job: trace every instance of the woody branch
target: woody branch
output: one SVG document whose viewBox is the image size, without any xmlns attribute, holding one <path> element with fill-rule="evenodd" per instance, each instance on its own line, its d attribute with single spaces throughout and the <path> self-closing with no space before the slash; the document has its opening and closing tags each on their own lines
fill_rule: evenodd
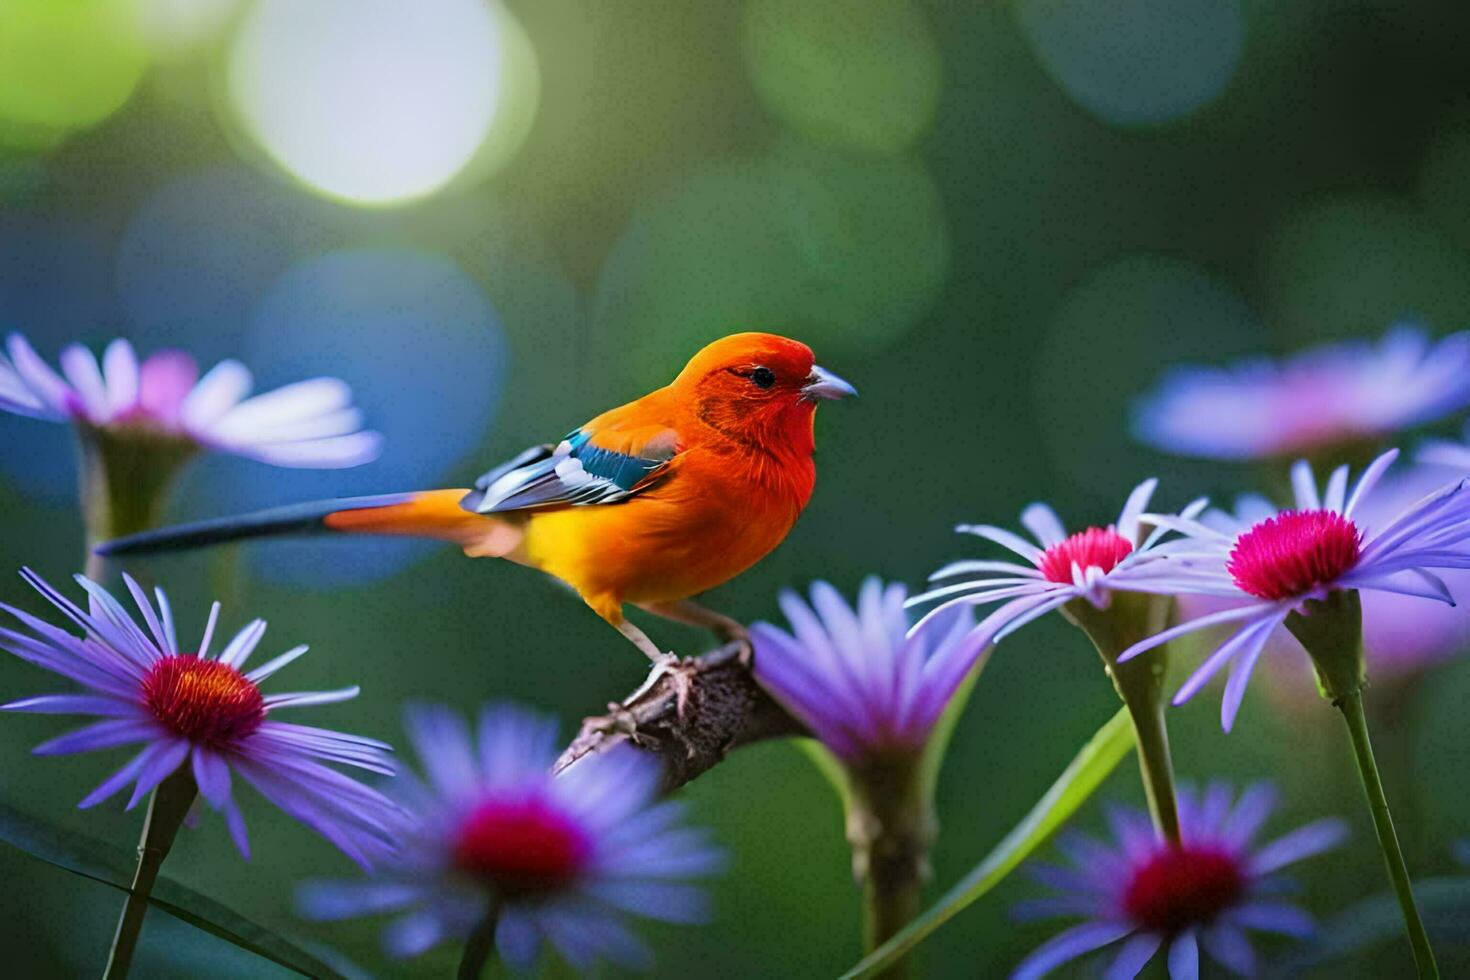
<svg viewBox="0 0 1470 980">
<path fill-rule="evenodd" d="M 657 756 L 663 767 L 663 792 L 672 792 L 718 764 L 734 749 L 769 738 L 807 734 L 803 726 L 778 705 L 756 682 L 750 668 L 749 646 L 733 643 L 676 664 L 652 684 L 622 702 L 609 704 L 607 714 L 585 718 L 579 732 L 552 768 L 557 774 L 587 757 L 602 754 L 626 743 Z"/>
</svg>

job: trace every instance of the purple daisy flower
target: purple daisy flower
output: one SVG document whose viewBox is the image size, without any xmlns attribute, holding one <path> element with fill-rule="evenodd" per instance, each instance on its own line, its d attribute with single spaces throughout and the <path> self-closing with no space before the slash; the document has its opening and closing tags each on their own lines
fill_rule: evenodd
<svg viewBox="0 0 1470 980">
<path fill-rule="evenodd" d="M 382 913 L 402 913 L 384 932 L 385 946 L 394 957 L 413 957 L 448 939 L 464 940 L 493 913 L 496 947 L 504 961 L 518 968 L 531 967 L 546 942 L 577 969 L 587 971 L 601 958 L 634 967 L 648 965 L 649 953 L 623 924 L 629 914 L 678 922 L 700 922 L 708 915 L 705 894 L 688 880 L 719 871 L 724 859 L 702 833 L 681 826 L 682 806 L 658 801 L 658 763 L 631 748 L 581 761 L 554 778 L 549 771 L 558 754 L 555 723 L 507 706 L 488 706 L 481 712 L 476 739 L 459 716 L 446 708 L 422 707 L 409 711 L 406 727 L 427 776 L 427 785 L 406 771 L 393 782 L 404 814 L 393 831 L 400 850 L 367 881 L 312 883 L 300 891 L 303 913 L 318 920 L 336 920 Z"/>
<path fill-rule="evenodd" d="M 812 584 L 810 607 L 793 591 L 783 592 L 779 603 L 790 624 L 792 633 L 761 621 L 750 628 L 757 680 L 835 754 L 851 764 L 869 758 L 920 752 L 944 710 L 988 646 L 975 631 L 972 617 L 963 609 L 932 618 L 911 630 L 905 608 L 906 587 L 869 577 L 861 587 L 856 608 L 850 607 L 835 588 L 822 580 Z"/>
<path fill-rule="evenodd" d="M 1426 603 L 1418 596 L 1372 589 L 1362 593 L 1363 643 L 1367 669 L 1376 686 L 1412 679 L 1446 661 L 1470 652 L 1470 608 L 1464 604 Z M 1428 466 L 1415 466 L 1400 472 L 1387 474 L 1359 506 L 1355 518 L 1366 526 L 1380 526 L 1392 520 L 1399 512 L 1445 484 L 1444 470 Z M 1316 685 L 1299 642 L 1286 630 L 1276 630 L 1267 641 L 1261 661 L 1273 671 L 1271 689 L 1292 712 L 1305 699 L 1317 699 Z M 1213 513 L 1204 516 L 1204 522 L 1228 533 L 1275 514 L 1277 508 L 1261 497 L 1246 497 L 1238 501 L 1234 513 L 1219 520 Z M 1180 620 L 1188 621 L 1242 605 L 1246 600 L 1199 595 L 1179 596 Z M 1470 595 L 1470 567 L 1435 571 L 1458 600 Z"/>
<path fill-rule="evenodd" d="M 1012 551 L 1024 561 L 964 560 L 947 565 L 931 575 L 931 582 L 962 576 L 974 576 L 958 583 L 936 587 L 909 600 L 909 606 L 943 599 L 927 616 L 933 616 L 957 605 L 977 606 L 1003 602 L 979 625 L 988 642 L 995 643 L 1023 626 L 1077 599 L 1085 600 L 1098 609 L 1107 609 L 1113 592 L 1161 592 L 1152 582 L 1159 568 L 1157 559 L 1172 549 L 1170 543 L 1160 543 L 1168 529 L 1161 527 L 1147 528 L 1141 520 L 1158 482 L 1151 478 L 1133 488 L 1115 524 L 1104 527 L 1094 526 L 1070 535 L 1054 510 L 1044 503 L 1033 503 L 1021 513 L 1021 522 L 1037 541 L 1036 545 L 1011 531 L 988 525 L 962 525 L 957 530 L 982 537 Z M 1203 511 L 1208 501 L 1200 498 L 1182 511 L 1180 517 L 1188 521 Z"/>
<path fill-rule="evenodd" d="M 1182 841 L 1177 845 L 1159 839 L 1144 812 L 1120 809 L 1109 813 L 1115 847 L 1078 833 L 1063 838 L 1060 845 L 1073 867 L 1039 866 L 1034 875 L 1057 894 L 1017 907 L 1021 917 L 1084 916 L 1088 921 L 1069 928 L 1038 948 L 1015 969 L 1011 980 L 1034 980 L 1086 954 L 1121 942 L 1105 976 L 1134 977 L 1162 950 L 1171 980 L 1198 980 L 1201 950 L 1233 972 L 1248 976 L 1257 972 L 1255 953 L 1246 930 L 1256 930 L 1299 938 L 1311 935 L 1315 923 L 1304 909 L 1279 897 L 1290 885 L 1277 873 L 1286 866 L 1339 846 L 1347 836 L 1346 824 L 1334 818 L 1317 821 L 1260 846 L 1254 840 L 1276 805 L 1275 793 L 1264 783 L 1250 787 L 1234 802 L 1228 785 L 1215 782 L 1200 797 L 1185 788 L 1178 793 Z"/>
<path fill-rule="evenodd" d="M 1402 325 L 1389 331 L 1376 345 L 1362 340 L 1312 348 L 1278 363 L 1263 359 L 1248 360 L 1228 368 L 1189 366 L 1176 368 L 1166 375 L 1155 390 L 1137 403 L 1134 416 L 1134 433 L 1144 442 L 1177 454 L 1218 459 L 1239 460 L 1310 454 L 1321 448 L 1380 439 L 1408 427 L 1434 421 L 1470 403 L 1470 334 L 1458 333 L 1433 342 L 1420 330 Z"/>
<path fill-rule="evenodd" d="M 1347 466 L 1337 467 L 1321 493 L 1308 463 L 1298 462 L 1291 471 L 1296 507 L 1279 511 L 1261 498 L 1248 501 L 1238 516 L 1213 512 L 1202 521 L 1185 516 L 1146 515 L 1144 519 L 1186 535 L 1161 561 L 1155 585 L 1174 592 L 1215 596 L 1238 601 L 1231 607 L 1163 631 L 1123 652 L 1121 662 L 1183 634 L 1223 623 L 1239 624 L 1235 633 L 1206 659 L 1174 696 L 1175 705 L 1185 702 L 1227 663 L 1232 667 L 1222 706 L 1222 725 L 1228 731 L 1232 726 L 1254 667 L 1272 634 L 1307 600 L 1320 600 L 1339 590 L 1363 590 L 1454 603 L 1448 586 L 1434 571 L 1470 567 L 1470 493 L 1465 492 L 1467 480 L 1453 481 L 1392 516 L 1366 523 L 1369 497 L 1399 453 L 1394 449 L 1375 459 L 1349 494 Z"/>
<path fill-rule="evenodd" d="M 344 381 L 325 377 L 306 380 L 249 398 L 253 377 L 237 360 L 221 361 L 201 378 L 196 363 L 188 354 L 175 350 L 159 351 L 140 363 L 131 344 L 123 338 L 109 343 L 100 362 L 83 345 L 69 345 L 60 355 L 61 374 L 56 373 L 19 334 L 8 336 L 9 359 L 0 354 L 0 410 L 51 421 L 68 421 L 104 430 L 162 436 L 284 467 L 339 468 L 361 465 L 378 457 L 382 438 L 375 432 L 361 430 L 362 414 L 352 405 L 352 393 Z"/>
<path fill-rule="evenodd" d="M 39 755 L 64 755 L 144 742 L 146 747 L 79 802 L 82 808 L 92 807 L 131 785 L 130 810 L 180 767 L 189 766 L 200 793 L 210 806 L 222 813 L 237 847 L 248 859 L 249 845 L 243 818 L 231 790 L 232 771 L 287 813 L 316 830 L 364 867 L 389 849 L 388 822 L 394 806 L 380 794 L 331 767 L 331 763 L 389 775 L 393 770 L 385 743 L 338 732 L 272 720 L 277 710 L 348 700 L 358 693 L 357 686 L 330 692 L 263 694 L 258 685 L 308 650 L 300 645 L 244 674 L 244 663 L 262 639 L 267 624 L 258 618 L 241 629 L 214 658 L 209 652 L 221 605 L 214 602 L 198 650 L 182 652 L 167 597 L 156 589 L 157 610 L 132 577 L 123 576 L 147 628 L 141 628 L 111 594 L 84 576 L 75 577 L 90 599 L 88 611 L 74 604 L 27 568 L 21 575 L 83 632 L 79 637 L 13 607 L 0 605 L 30 632 L 0 628 L 0 645 L 20 658 L 79 683 L 87 692 L 29 697 L 0 706 L 6 711 L 93 715 L 105 719 L 47 741 L 32 750 Z"/>
</svg>

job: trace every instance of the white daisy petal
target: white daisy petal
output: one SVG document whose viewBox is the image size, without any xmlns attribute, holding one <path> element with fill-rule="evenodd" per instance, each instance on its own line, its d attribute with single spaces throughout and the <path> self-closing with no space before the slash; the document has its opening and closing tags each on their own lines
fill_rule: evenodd
<svg viewBox="0 0 1470 980">
<path fill-rule="evenodd" d="M 119 338 L 110 343 L 104 353 L 103 366 L 109 417 L 117 416 L 134 406 L 139 398 L 139 365 L 132 345 L 125 339 Z"/>
<path fill-rule="evenodd" d="M 995 542 L 1034 563 L 1039 561 L 1043 551 L 1012 532 L 989 525 L 961 525 L 956 528 L 957 532 L 976 535 Z"/>
<path fill-rule="evenodd" d="M 70 413 L 73 390 L 57 373 L 48 366 L 24 337 L 18 334 L 10 334 L 7 339 L 7 350 L 18 377 L 55 417 L 63 417 Z"/>
<path fill-rule="evenodd" d="M 1364 496 L 1370 492 L 1397 458 L 1399 453 L 1398 449 L 1391 449 L 1376 458 L 1365 471 L 1354 488 L 1343 510 L 1345 516 L 1352 517 Z"/>
<path fill-rule="evenodd" d="M 111 412 L 106 386 L 96 359 L 90 351 L 80 345 L 74 344 L 62 350 L 59 360 L 64 373 L 83 405 L 87 418 L 95 424 L 105 423 L 110 418 Z"/>
<path fill-rule="evenodd" d="M 1149 478 L 1138 485 L 1130 494 L 1118 519 L 1116 526 L 1117 532 L 1124 538 L 1136 544 L 1139 540 L 1138 528 L 1140 516 L 1145 512 L 1158 484 L 1157 478 Z"/>
<path fill-rule="evenodd" d="M 1024 509 L 1021 515 L 1021 522 L 1041 543 L 1045 548 L 1066 539 L 1067 534 L 1061 520 L 1053 509 L 1045 503 L 1033 503 Z"/>
<path fill-rule="evenodd" d="M 1339 513 L 1344 510 L 1349 468 L 1345 463 L 1336 468 L 1331 475 L 1323 499 L 1323 508 Z"/>
<path fill-rule="evenodd" d="M 1310 465 L 1304 460 L 1299 460 L 1291 467 L 1291 479 L 1297 510 L 1317 510 L 1323 508 L 1318 493 L 1315 478 Z"/>
<path fill-rule="evenodd" d="M 227 360 L 219 363 L 201 378 L 182 404 L 181 415 L 186 428 L 198 433 L 205 432 L 248 394 L 252 385 L 252 377 L 248 369 L 237 361 Z"/>
</svg>

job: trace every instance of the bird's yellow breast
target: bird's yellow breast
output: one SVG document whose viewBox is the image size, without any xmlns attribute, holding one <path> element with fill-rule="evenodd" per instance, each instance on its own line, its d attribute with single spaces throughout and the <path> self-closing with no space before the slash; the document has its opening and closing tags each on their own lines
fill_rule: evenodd
<svg viewBox="0 0 1470 980">
<path fill-rule="evenodd" d="M 702 459 L 703 453 L 691 452 L 678 459 L 678 467 L 662 484 L 623 503 L 609 506 L 572 507 L 535 513 L 528 519 L 521 560 L 565 581 L 589 601 L 634 602 L 666 602 L 687 598 L 722 584 L 750 567 L 779 545 L 791 529 L 805 502 L 804 495 L 774 491 L 767 484 L 753 485 L 753 477 L 719 459 Z"/>
</svg>

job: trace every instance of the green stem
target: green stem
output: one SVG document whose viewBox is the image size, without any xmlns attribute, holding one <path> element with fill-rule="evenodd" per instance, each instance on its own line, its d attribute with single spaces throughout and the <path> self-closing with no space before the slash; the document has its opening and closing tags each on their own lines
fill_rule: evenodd
<svg viewBox="0 0 1470 980">
<path fill-rule="evenodd" d="M 1169 741 L 1164 717 L 1165 705 L 1162 698 L 1156 695 L 1124 698 L 1135 731 L 1138 760 L 1150 814 L 1156 827 L 1166 840 L 1178 844 L 1181 838 Z"/>
<path fill-rule="evenodd" d="M 1400 840 L 1410 864 L 1431 860 L 1436 842 L 1428 832 L 1423 782 L 1417 766 L 1423 717 L 1422 702 L 1426 682 L 1434 675 L 1430 672 L 1412 671 L 1403 676 L 1380 679 L 1374 684 L 1372 701 L 1365 698 L 1364 710 L 1374 737 L 1375 758 L 1379 761 L 1387 795 L 1394 800 Z"/>
<path fill-rule="evenodd" d="M 78 424 L 80 501 L 86 532 L 85 572 L 93 581 L 102 581 L 111 569 L 111 563 L 92 551 L 96 544 L 157 526 L 176 475 L 198 449 L 192 442 L 143 429 L 115 430 Z"/>
<path fill-rule="evenodd" d="M 1085 599 L 1075 599 L 1062 608 L 1065 616 L 1088 635 L 1100 656 L 1116 692 L 1128 710 L 1135 732 L 1139 768 L 1151 817 L 1162 838 L 1177 844 L 1180 840 L 1175 784 L 1165 716 L 1164 686 L 1168 669 L 1167 646 L 1156 647 L 1125 663 L 1118 663 L 1118 656 L 1135 643 L 1162 630 L 1166 626 L 1171 603 L 1163 597 L 1122 593 L 1113 596 L 1109 607 L 1101 611 Z"/>
<path fill-rule="evenodd" d="M 467 939 L 457 972 L 457 980 L 479 980 L 493 952 L 495 935 L 499 917 L 498 904 L 492 903 L 482 920 L 476 926 Z"/>
<path fill-rule="evenodd" d="M 127 976 L 136 947 L 152 891 L 163 862 L 171 848 L 177 833 L 198 791 L 188 766 L 182 766 L 158 785 L 151 798 L 138 849 L 139 857 L 134 878 L 122 911 L 104 975 L 105 980 L 121 980 Z"/>
<path fill-rule="evenodd" d="M 927 793 L 921 767 L 916 759 L 902 759 L 871 763 L 851 772 L 848 821 L 848 836 L 853 852 L 854 873 L 863 886 L 863 928 L 865 953 L 874 951 L 904 927 L 920 913 L 923 886 L 929 875 L 928 854 L 938 828 Z M 908 963 L 901 959 L 880 976 L 893 980 L 908 976 Z"/>
<path fill-rule="evenodd" d="M 901 862 L 889 862 L 877 861 L 864 882 L 863 895 L 863 930 L 865 955 L 874 951 L 916 917 L 920 910 L 922 881 L 918 876 L 910 874 Z M 901 961 L 881 976 L 895 978 L 908 975 L 907 961 Z"/>
<path fill-rule="evenodd" d="M 1371 745 L 1361 689 L 1354 688 L 1346 692 L 1333 703 L 1341 709 L 1350 734 L 1360 775 L 1385 863 L 1399 903 L 1412 948 L 1417 973 L 1421 980 L 1437 980 L 1439 973 L 1432 949 L 1415 901 L 1411 883 L 1386 799 Z"/>
</svg>

